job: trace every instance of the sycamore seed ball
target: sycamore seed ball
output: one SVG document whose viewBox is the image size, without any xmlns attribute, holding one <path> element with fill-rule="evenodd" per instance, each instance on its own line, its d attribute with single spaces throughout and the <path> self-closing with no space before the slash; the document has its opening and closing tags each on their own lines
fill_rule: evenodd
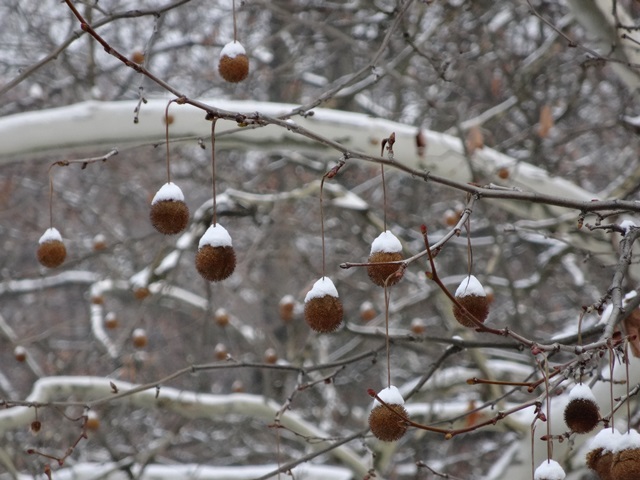
<svg viewBox="0 0 640 480">
<path fill-rule="evenodd" d="M 630 431 L 617 437 L 617 442 L 613 448 L 613 458 L 611 466 L 611 475 L 614 480 L 636 480 L 639 478 L 640 466 L 640 435 L 636 430 L 632 429 Z"/>
<path fill-rule="evenodd" d="M 597 425 L 600 420 L 600 415 L 598 406 L 594 395 L 589 387 L 583 384 L 579 384 L 572 389 L 569 395 L 569 402 L 566 406 L 564 412 L 564 418 L 567 425 L 573 432 L 581 434 L 587 433 L 593 430 Z"/>
<path fill-rule="evenodd" d="M 460 304 L 476 319 L 480 322 L 484 323 L 489 313 L 489 305 L 485 290 L 475 276 L 471 275 L 464 278 L 455 293 L 455 297 Z M 477 326 L 466 314 L 464 310 L 454 304 L 453 309 L 454 316 L 459 323 L 466 327 L 473 328 Z"/>
<path fill-rule="evenodd" d="M 219 224 L 210 226 L 200 240 L 198 249 L 195 260 L 196 269 L 204 279 L 213 282 L 221 281 L 229 277 L 235 269 L 236 263 L 236 257 L 231 238 L 226 229 Z"/>
<path fill-rule="evenodd" d="M 234 41 L 225 45 L 221 52 L 218 67 L 219 72 L 223 79 L 231 83 L 237 83 L 247 78 L 249 71 L 249 61 L 244 48 L 239 42 Z"/>
<path fill-rule="evenodd" d="M 397 237 L 387 230 L 381 234 L 373 241 L 369 258 L 367 263 L 374 264 L 368 266 L 367 270 L 369 277 L 373 283 L 379 286 L 390 286 L 399 282 L 403 275 L 399 273 L 400 264 L 396 264 L 374 265 L 378 263 L 401 261 L 403 259 L 402 254 L 402 246 Z"/>
<path fill-rule="evenodd" d="M 404 407 L 404 400 L 398 389 L 394 386 L 390 386 L 380 391 L 377 396 L 388 406 L 383 405 L 376 398 L 369 416 L 369 426 L 373 435 L 380 440 L 389 442 L 399 440 L 406 432 L 408 427 L 406 423 L 401 417 L 408 418 L 408 413 Z"/>
<path fill-rule="evenodd" d="M 62 240 L 62 238 L 58 230 L 52 227 L 46 230 L 39 240 L 39 245 L 37 251 L 37 256 L 39 263 L 48 268 L 55 268 L 61 265 L 64 261 L 66 257 L 66 249 Z"/>
<path fill-rule="evenodd" d="M 601 480 L 612 480 L 611 471 L 611 467 L 614 455 L 612 450 L 617 443 L 620 434 L 616 429 L 607 428 L 602 430 L 591 440 L 590 449 L 586 457 L 587 466 L 598 474 Z"/>
<path fill-rule="evenodd" d="M 166 235 L 171 235 L 179 233 L 186 228 L 189 220 L 189 211 L 188 207 L 184 201 L 184 196 L 180 188 L 173 183 L 170 182 L 163 185 L 154 197 L 151 203 L 150 216 L 151 223 L 157 231 Z"/>
<path fill-rule="evenodd" d="M 537 468 L 534 473 L 534 480 L 565 480 L 566 475 L 563 469 L 557 461 L 551 460 L 544 460 Z"/>
<path fill-rule="evenodd" d="M 342 304 L 338 297 L 338 293 L 332 281 L 327 277 L 323 277 L 314 283 L 313 287 L 307 294 L 305 298 L 304 315 L 305 320 L 311 329 L 319 333 L 331 333 L 338 329 L 343 319 L 343 309 Z"/>
</svg>

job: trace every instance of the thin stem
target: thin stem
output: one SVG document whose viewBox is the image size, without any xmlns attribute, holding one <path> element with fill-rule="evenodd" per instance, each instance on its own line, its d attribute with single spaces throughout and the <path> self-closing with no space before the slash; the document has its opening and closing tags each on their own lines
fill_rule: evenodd
<svg viewBox="0 0 640 480">
<path fill-rule="evenodd" d="M 236 9 L 235 0 L 233 0 L 232 6 L 233 8 L 233 22 L 234 34 L 233 39 L 234 37 L 234 43 L 237 42 L 237 28 L 236 13 Z"/>
<path fill-rule="evenodd" d="M 631 428 L 631 421 L 630 400 L 629 402 L 630 395 L 629 372 L 629 359 L 628 354 L 629 356 L 628 347 L 629 341 L 627 336 L 624 343 L 624 353 L 626 380 L 626 393 L 627 397 L 626 401 L 627 405 L 627 433 L 629 433 Z"/>
<path fill-rule="evenodd" d="M 211 145 L 212 153 L 211 151 L 212 165 L 212 190 L 213 210 L 212 225 L 216 226 L 217 222 L 217 209 L 216 186 L 216 176 L 215 153 L 215 129 L 217 117 L 212 118 L 211 137 Z"/>
<path fill-rule="evenodd" d="M 385 309 L 385 332 L 386 346 L 387 368 L 387 379 L 388 387 L 392 386 L 391 385 L 390 350 L 389 322 L 389 314 L 390 292 L 388 287 L 385 281 L 384 289 Z"/>
<path fill-rule="evenodd" d="M 385 165 L 381 164 L 381 174 L 383 193 L 383 220 L 384 230 L 386 233 L 387 229 L 387 204 L 386 185 L 384 171 L 384 166 Z"/>
<path fill-rule="evenodd" d="M 53 209 L 52 205 L 53 201 L 53 184 L 52 169 L 50 166 L 49 171 L 49 208 L 50 224 L 50 228 L 53 228 Z"/>
<path fill-rule="evenodd" d="M 169 114 L 168 116 L 169 107 L 174 100 L 170 100 L 167 104 L 165 111 L 165 135 L 166 143 L 166 159 L 167 179 L 167 183 L 171 183 L 170 164 L 170 159 L 169 136 Z"/>
<path fill-rule="evenodd" d="M 610 419 L 612 430 L 614 430 L 614 405 L 615 407 L 614 398 L 614 394 L 613 390 L 614 380 L 613 378 L 614 374 L 614 369 L 615 359 L 614 352 L 612 346 L 609 349 L 609 358 L 610 380 L 610 397 L 611 415 Z"/>
</svg>

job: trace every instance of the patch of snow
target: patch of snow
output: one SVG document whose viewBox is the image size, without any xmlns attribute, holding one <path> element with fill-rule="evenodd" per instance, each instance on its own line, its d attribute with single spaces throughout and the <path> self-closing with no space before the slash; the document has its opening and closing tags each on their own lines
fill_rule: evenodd
<svg viewBox="0 0 640 480">
<path fill-rule="evenodd" d="M 595 437 L 593 437 L 589 445 L 589 450 L 595 450 L 601 448 L 605 451 L 613 452 L 618 442 L 618 439 L 621 435 L 618 430 L 609 428 L 605 428 L 598 433 Z"/>
<path fill-rule="evenodd" d="M 52 227 L 46 230 L 39 240 L 39 244 L 55 241 L 62 241 L 62 239 L 61 235 L 57 229 Z"/>
<path fill-rule="evenodd" d="M 553 460 L 545 460 L 535 471 L 534 476 L 534 480 L 565 480 L 566 475 L 560 464 Z"/>
<path fill-rule="evenodd" d="M 569 400 L 577 399 L 581 399 L 593 401 L 595 403 L 597 403 L 596 399 L 591 389 L 588 385 L 584 384 L 576 384 L 571 390 L 569 394 Z"/>
<path fill-rule="evenodd" d="M 237 41 L 233 41 L 226 44 L 223 48 L 220 53 L 220 58 L 226 56 L 230 58 L 234 58 L 240 55 L 246 55 L 246 52 L 243 46 Z"/>
<path fill-rule="evenodd" d="M 385 388 L 378 392 L 378 396 L 381 400 L 390 405 L 404 405 L 404 400 L 402 396 L 397 387 L 392 385 L 386 388 Z M 376 399 L 374 399 L 373 408 L 382 404 Z"/>
<path fill-rule="evenodd" d="M 209 245 L 213 247 L 226 246 L 232 246 L 232 241 L 231 237 L 226 229 L 217 223 L 216 225 L 211 225 L 205 232 L 201 238 L 199 242 L 199 248 L 201 248 L 205 245 Z"/>
<path fill-rule="evenodd" d="M 153 205 L 161 201 L 184 201 L 184 196 L 182 190 L 175 184 L 170 182 L 163 185 L 158 191 L 155 195 L 151 203 Z"/>
<path fill-rule="evenodd" d="M 624 450 L 628 450 L 640 448 L 640 433 L 633 429 L 628 432 L 615 437 L 613 448 L 611 452 L 616 453 Z"/>
<path fill-rule="evenodd" d="M 633 228 L 637 227 L 637 226 L 633 221 L 629 220 L 623 220 L 619 225 L 619 227 L 623 230 L 626 235 L 632 227 Z"/>
<path fill-rule="evenodd" d="M 370 255 L 377 252 L 396 253 L 402 251 L 402 245 L 398 239 L 391 231 L 387 230 L 387 231 L 381 233 L 372 243 Z"/>
<path fill-rule="evenodd" d="M 361 198 L 357 195 L 348 191 L 342 196 L 337 197 L 332 200 L 332 205 L 336 206 L 336 207 L 360 211 L 366 211 L 369 207 L 368 203 Z"/>
<path fill-rule="evenodd" d="M 473 274 L 464 278 L 454 294 L 457 297 L 471 296 L 486 297 L 486 293 L 484 289 L 481 284 Z"/>
<path fill-rule="evenodd" d="M 331 280 L 327 277 L 323 277 L 314 283 L 312 288 L 305 297 L 305 304 L 309 301 L 314 298 L 321 298 L 328 295 L 338 298 L 339 297 L 338 292 L 335 286 Z"/>
</svg>

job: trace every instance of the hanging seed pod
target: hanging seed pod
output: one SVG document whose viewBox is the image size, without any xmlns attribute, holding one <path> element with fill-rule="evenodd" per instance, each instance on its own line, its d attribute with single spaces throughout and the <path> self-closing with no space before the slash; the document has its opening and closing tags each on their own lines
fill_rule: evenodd
<svg viewBox="0 0 640 480">
<path fill-rule="evenodd" d="M 489 312 L 489 308 L 485 290 L 475 276 L 471 275 L 464 278 L 455 293 L 455 297 L 460 304 L 472 315 L 480 322 L 484 324 Z M 459 323 L 466 327 L 473 328 L 477 326 L 465 313 L 461 308 L 454 304 L 453 309 L 454 316 Z"/>
<path fill-rule="evenodd" d="M 614 448 L 614 454 L 611 466 L 611 475 L 614 480 L 637 480 L 640 476 L 640 435 L 637 431 L 632 429 L 628 432 L 619 436 Z"/>
<path fill-rule="evenodd" d="M 597 473 L 601 480 L 615 480 L 611 473 L 611 468 L 614 456 L 613 451 L 618 442 L 618 439 L 621 435 L 616 429 L 607 428 L 602 430 L 592 439 L 589 447 L 589 451 L 586 456 L 586 463 L 589 468 Z"/>
<path fill-rule="evenodd" d="M 61 265 L 64 261 L 66 257 L 66 249 L 61 236 L 57 229 L 52 227 L 46 230 L 39 240 L 39 245 L 37 251 L 37 256 L 39 263 L 48 268 L 55 268 Z"/>
<path fill-rule="evenodd" d="M 390 286 L 399 282 L 403 274 L 399 272 L 400 264 L 392 264 L 376 265 L 376 263 L 392 262 L 402 260 L 402 246 L 398 238 L 388 230 L 379 235 L 372 243 L 371 250 L 368 263 L 373 264 L 368 266 L 367 270 L 369 277 L 373 283 L 379 286 Z"/>
<path fill-rule="evenodd" d="M 215 282 L 223 280 L 229 277 L 235 269 L 236 263 L 236 257 L 231 238 L 229 234 L 225 228 L 218 224 L 210 226 L 200 240 L 198 250 L 196 254 L 195 262 L 196 268 L 202 277 L 208 281 Z"/>
<path fill-rule="evenodd" d="M 221 51 L 218 67 L 218 71 L 224 80 L 231 83 L 237 83 L 247 78 L 249 71 L 249 61 L 244 48 L 239 42 L 235 41 L 226 44 Z"/>
<path fill-rule="evenodd" d="M 404 400 L 398 389 L 393 385 L 382 390 L 378 393 L 378 397 L 389 406 L 382 405 L 376 398 L 374 401 L 373 406 L 368 419 L 370 429 L 373 435 L 380 440 L 389 442 L 399 440 L 406 432 L 408 427 L 401 417 L 408 418 L 408 413 L 404 407 Z"/>
<path fill-rule="evenodd" d="M 186 228 L 189 220 L 189 211 L 188 207 L 184 201 L 184 196 L 180 188 L 172 182 L 163 185 L 158 191 L 151 202 L 150 217 L 151 223 L 157 231 L 166 235 L 171 235 L 179 233 Z"/>
<path fill-rule="evenodd" d="M 597 425 L 600 419 L 599 407 L 591 390 L 587 385 L 579 384 L 574 386 L 569 394 L 569 402 L 565 408 L 564 413 L 564 418 L 567 425 L 573 432 L 581 434 L 587 433 L 593 430 Z"/>
<path fill-rule="evenodd" d="M 340 326 L 343 316 L 343 308 L 338 296 L 338 292 L 333 283 L 328 277 L 323 277 L 315 282 L 312 288 L 307 294 L 304 301 L 304 316 L 305 320 L 311 329 L 319 333 L 330 333 L 336 330 Z"/>
</svg>

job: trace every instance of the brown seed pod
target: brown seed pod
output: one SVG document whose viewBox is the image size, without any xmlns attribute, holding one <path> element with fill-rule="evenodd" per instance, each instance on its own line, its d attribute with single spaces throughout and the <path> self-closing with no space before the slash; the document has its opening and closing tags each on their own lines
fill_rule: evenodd
<svg viewBox="0 0 640 480">
<path fill-rule="evenodd" d="M 26 361 L 27 356 L 27 352 L 26 350 L 23 346 L 19 345 L 14 348 L 14 357 L 16 361 L 21 362 L 21 363 Z"/>
<path fill-rule="evenodd" d="M 104 320 L 105 326 L 106 328 L 111 330 L 115 329 L 119 326 L 119 322 L 117 317 L 115 313 L 113 312 L 108 312 L 105 316 Z"/>
<path fill-rule="evenodd" d="M 360 317 L 363 322 L 368 322 L 374 319 L 378 315 L 372 302 L 367 300 L 361 304 L 359 309 Z"/>
<path fill-rule="evenodd" d="M 399 440 L 406 432 L 408 427 L 405 421 L 401 417 L 408 418 L 408 413 L 404 407 L 404 400 L 398 390 L 394 385 L 384 389 L 378 393 L 378 397 L 388 405 L 386 406 L 375 400 L 374 405 L 370 413 L 368 421 L 371 431 L 375 437 L 383 441 L 389 442 Z"/>
<path fill-rule="evenodd" d="M 95 431 L 99 429 L 100 425 L 100 420 L 98 414 L 94 411 L 92 410 L 87 413 L 85 424 L 86 428 L 89 430 Z"/>
<path fill-rule="evenodd" d="M 279 313 L 280 317 L 283 322 L 287 323 L 293 320 L 294 315 L 295 311 L 295 298 L 291 295 L 284 295 L 279 302 Z"/>
<path fill-rule="evenodd" d="M 564 410 L 564 418 L 567 425 L 573 432 L 581 434 L 587 433 L 593 430 L 597 425 L 600 419 L 599 409 L 594 396 L 589 387 L 583 384 L 577 384 L 571 391 L 569 395 L 570 399 Z"/>
<path fill-rule="evenodd" d="M 148 344 L 148 339 L 145 330 L 141 328 L 138 328 L 133 331 L 132 336 L 132 342 L 136 348 L 143 348 Z"/>
<path fill-rule="evenodd" d="M 228 356 L 228 351 L 225 345 L 221 343 L 219 343 L 215 346 L 214 350 L 214 354 L 217 360 L 226 360 Z"/>
<path fill-rule="evenodd" d="M 341 324 L 343 317 L 343 308 L 336 289 L 332 281 L 327 277 L 323 277 L 314 283 L 313 287 L 307 294 L 305 298 L 304 315 L 305 320 L 311 329 L 319 333 L 330 333 L 335 331 Z"/>
<path fill-rule="evenodd" d="M 152 199 L 150 213 L 150 220 L 152 224 L 157 231 L 166 235 L 171 235 L 179 233 L 186 228 L 189 220 L 189 210 L 184 200 L 184 196 L 180 188 L 176 185 L 172 183 L 165 183 Z"/>
<path fill-rule="evenodd" d="M 270 347 L 266 349 L 264 355 L 264 359 L 265 363 L 269 364 L 273 364 L 277 363 L 278 357 L 277 353 L 275 349 Z"/>
<path fill-rule="evenodd" d="M 367 263 L 374 264 L 367 267 L 367 272 L 369 277 L 373 283 L 379 286 L 391 286 L 401 281 L 402 275 L 400 268 L 400 264 L 394 264 L 374 265 L 380 263 L 400 261 L 403 259 L 402 254 L 402 246 L 399 240 L 388 230 L 380 234 L 373 242 L 369 258 Z"/>
<path fill-rule="evenodd" d="M 542 462 L 536 469 L 534 473 L 534 480 L 563 480 L 566 476 L 564 470 L 559 463 L 551 459 L 547 459 Z"/>
<path fill-rule="evenodd" d="M 470 275 L 463 280 L 456 291 L 455 296 L 456 300 L 475 318 L 482 323 L 487 319 L 489 311 L 489 306 L 484 289 L 475 276 Z M 466 314 L 464 310 L 454 303 L 453 308 L 453 315 L 459 323 L 466 327 L 473 328 L 477 326 Z"/>
<path fill-rule="evenodd" d="M 236 257 L 235 252 L 232 246 L 231 238 L 225 228 L 219 225 L 211 225 L 200 240 L 198 250 L 196 254 L 195 262 L 196 268 L 202 277 L 209 281 L 215 282 L 223 280 L 229 277 L 235 269 L 236 263 Z"/>
<path fill-rule="evenodd" d="M 239 42 L 235 41 L 229 43 L 224 46 L 221 52 L 218 66 L 218 70 L 223 79 L 231 83 L 237 83 L 247 78 L 249 71 L 249 61 L 244 48 Z"/>
<path fill-rule="evenodd" d="M 39 245 L 37 251 L 37 256 L 39 263 L 48 268 L 55 268 L 61 265 L 65 260 L 67 252 L 61 236 L 58 230 L 54 228 L 48 228 L 39 240 Z"/>
<path fill-rule="evenodd" d="M 419 335 L 423 334 L 426 330 L 426 326 L 424 320 L 421 318 L 414 318 L 411 323 L 411 324 L 410 328 L 413 333 Z"/>
<path fill-rule="evenodd" d="M 217 325 L 224 327 L 228 325 L 230 320 L 229 314 L 226 309 L 222 308 L 218 308 L 215 312 L 214 315 L 214 319 Z"/>
<path fill-rule="evenodd" d="M 600 431 L 591 441 L 590 450 L 587 454 L 586 459 L 587 466 L 598 474 L 601 480 L 615 480 L 611 473 L 611 468 L 613 461 L 614 455 L 611 449 L 617 442 L 621 436 L 619 432 L 610 428 L 607 428 Z"/>
<path fill-rule="evenodd" d="M 618 441 L 615 446 L 615 449 L 611 466 L 611 475 L 614 480 L 637 480 L 640 475 L 640 434 L 634 430 L 630 431 L 618 437 Z"/>
</svg>

